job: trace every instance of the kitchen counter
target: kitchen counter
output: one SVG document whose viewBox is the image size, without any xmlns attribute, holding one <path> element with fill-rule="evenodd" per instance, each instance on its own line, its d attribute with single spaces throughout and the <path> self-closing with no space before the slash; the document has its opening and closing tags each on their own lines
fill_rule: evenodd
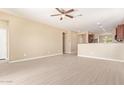
<svg viewBox="0 0 124 93">
<path fill-rule="evenodd" d="M 78 44 L 78 56 L 83 57 L 87 57 L 100 59 L 109 60 L 115 61 L 124 62 L 124 43 L 93 43 L 89 44 Z"/>
</svg>

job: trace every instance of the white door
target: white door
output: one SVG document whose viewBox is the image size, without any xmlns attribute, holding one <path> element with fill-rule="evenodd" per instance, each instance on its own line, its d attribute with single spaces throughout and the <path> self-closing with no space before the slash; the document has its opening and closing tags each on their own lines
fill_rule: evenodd
<svg viewBox="0 0 124 93">
<path fill-rule="evenodd" d="M 0 29 L 0 59 L 6 59 L 7 57 L 7 29 L 1 28 Z"/>
</svg>

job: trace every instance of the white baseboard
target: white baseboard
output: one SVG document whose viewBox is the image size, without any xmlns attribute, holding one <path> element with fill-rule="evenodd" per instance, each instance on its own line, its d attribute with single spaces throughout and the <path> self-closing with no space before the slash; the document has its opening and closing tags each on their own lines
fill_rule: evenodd
<svg viewBox="0 0 124 93">
<path fill-rule="evenodd" d="M 35 57 L 22 59 L 11 61 L 7 61 L 10 63 L 21 62 L 33 60 L 43 58 L 49 57 L 53 56 L 62 55 L 62 53 L 56 53 L 58 54 L 54 54 L 43 56 Z"/>
<path fill-rule="evenodd" d="M 0 64 L 3 63 L 5 63 L 9 61 L 7 60 L 0 60 Z"/>
<path fill-rule="evenodd" d="M 78 55 L 79 57 L 83 57 L 96 59 L 106 60 L 107 62 L 107 60 L 110 61 L 123 62 L 124 62 L 124 60 L 113 59 L 107 58 L 98 57 L 88 56 L 82 55 Z"/>
</svg>

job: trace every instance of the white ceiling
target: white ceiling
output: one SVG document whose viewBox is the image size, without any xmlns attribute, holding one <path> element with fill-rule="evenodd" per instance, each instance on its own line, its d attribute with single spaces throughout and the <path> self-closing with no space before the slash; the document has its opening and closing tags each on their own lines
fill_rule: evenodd
<svg viewBox="0 0 124 93">
<path fill-rule="evenodd" d="M 62 28 L 73 31 L 111 31 L 120 23 L 124 21 L 124 9 L 118 8 L 74 8 L 75 10 L 76 11 L 70 14 L 76 17 L 74 19 L 66 18 L 60 22 L 59 17 L 52 17 L 49 15 L 59 13 L 53 8 L 7 8 L 9 9 L 5 8 L 7 9 L 1 9 L 9 12 L 10 12 L 16 15 L 31 19 L 32 20 L 33 20 L 45 23 L 53 26 Z M 79 15 L 81 14 L 84 16 L 76 16 Z M 68 10 L 67 8 L 64 9 Z"/>
</svg>

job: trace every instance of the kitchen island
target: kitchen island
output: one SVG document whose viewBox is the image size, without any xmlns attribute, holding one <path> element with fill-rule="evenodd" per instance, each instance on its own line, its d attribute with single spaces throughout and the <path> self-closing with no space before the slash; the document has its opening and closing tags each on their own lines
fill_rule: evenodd
<svg viewBox="0 0 124 93">
<path fill-rule="evenodd" d="M 124 62 L 124 43 L 94 43 L 90 44 L 78 44 L 78 56 L 82 57 L 97 58 L 97 59 L 110 60 L 115 61 Z"/>
</svg>

